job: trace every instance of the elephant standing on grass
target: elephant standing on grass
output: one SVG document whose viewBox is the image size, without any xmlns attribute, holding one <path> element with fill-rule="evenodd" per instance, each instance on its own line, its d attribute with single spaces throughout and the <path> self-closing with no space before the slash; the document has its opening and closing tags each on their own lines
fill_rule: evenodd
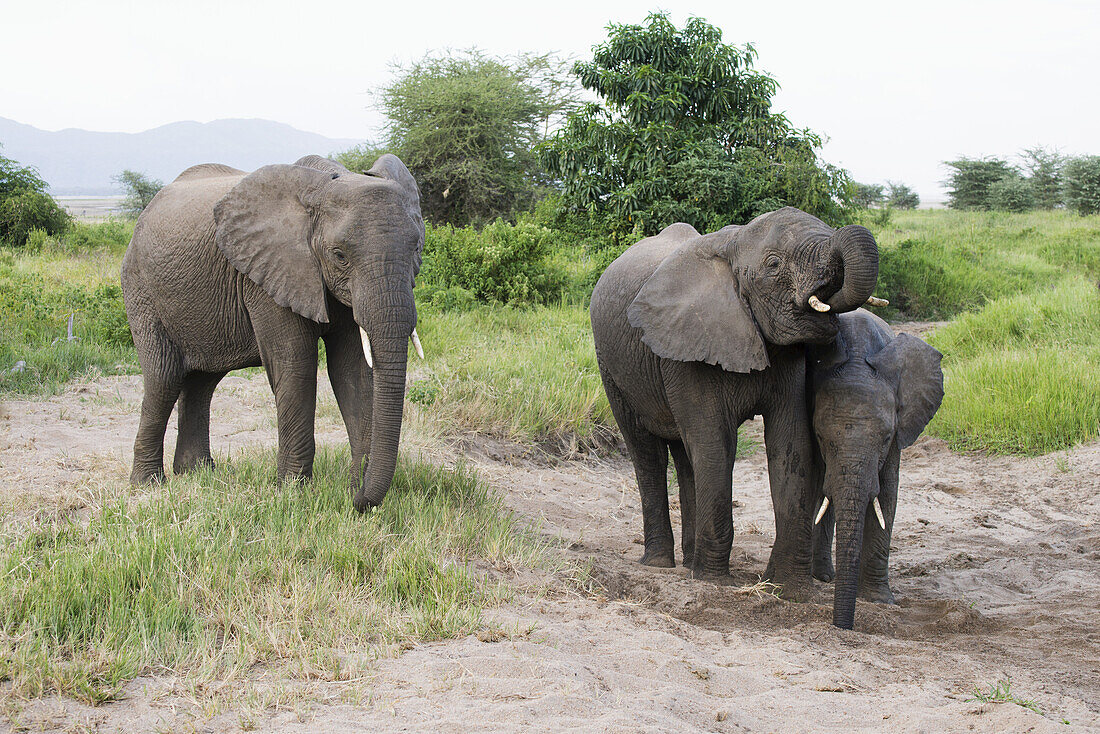
<svg viewBox="0 0 1100 734">
<path fill-rule="evenodd" d="M 683 561 L 697 575 L 727 577 L 733 533 L 731 478 L 740 423 L 762 414 L 777 534 L 765 576 L 781 585 L 787 598 L 807 598 L 811 589 L 812 447 L 806 403 L 805 344 L 831 342 L 838 330 L 837 314 L 857 308 L 868 300 L 877 281 L 878 249 L 871 232 L 857 225 L 834 230 L 810 214 L 789 207 L 760 216 L 744 226 L 731 226 L 704 236 L 687 224 L 675 224 L 631 247 L 604 271 L 591 297 L 591 317 L 599 369 L 609 401 L 634 463 L 641 496 L 645 547 L 642 564 L 665 567 L 675 564 L 665 475 L 670 451 L 680 485 Z"/>
<path fill-rule="evenodd" d="M 325 341 L 330 380 L 350 438 L 355 507 L 361 511 L 383 502 L 395 472 L 402 415 L 409 338 L 415 336 L 414 278 L 419 269 L 425 233 L 416 183 L 400 159 L 385 154 L 366 175 L 352 173 L 333 161 L 309 155 L 293 165 L 268 165 L 250 174 L 217 163 L 191 167 L 160 192 L 140 216 L 122 266 L 122 285 L 126 308 L 144 378 L 144 396 L 130 481 L 140 483 L 163 478 L 163 438 L 169 416 L 178 399 L 179 432 L 173 468 L 178 474 L 212 462 L 209 441 L 210 403 L 215 387 L 228 371 L 263 364 L 275 396 L 278 426 L 278 479 L 310 478 L 313 464 L 318 338 Z"/>
<path fill-rule="evenodd" d="M 840 330 L 834 343 L 809 348 L 811 410 L 815 442 L 814 474 L 816 498 L 821 506 L 815 518 L 814 545 L 814 577 L 824 581 L 834 580 L 831 551 L 834 522 L 836 530 L 836 564 L 834 596 L 834 625 L 849 629 L 853 627 L 857 589 L 859 596 L 877 602 L 894 603 L 888 580 L 888 557 L 898 494 L 900 450 L 913 443 L 941 405 L 944 393 L 940 353 L 920 339 L 906 334 L 896 336 L 885 322 L 866 311 L 858 310 L 840 317 Z"/>
</svg>

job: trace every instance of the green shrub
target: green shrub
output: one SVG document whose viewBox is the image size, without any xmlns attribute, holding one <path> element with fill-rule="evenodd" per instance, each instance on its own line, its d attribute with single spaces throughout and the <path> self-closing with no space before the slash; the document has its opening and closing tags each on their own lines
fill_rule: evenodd
<svg viewBox="0 0 1100 734">
<path fill-rule="evenodd" d="M 59 235 L 69 226 L 71 219 L 65 210 L 60 207 L 55 200 L 46 193 L 34 191 L 25 191 L 8 197 L 0 202 L 0 242 L 13 246 L 21 246 L 25 244 L 30 233 L 34 230 L 41 230 L 49 235 Z"/>
<path fill-rule="evenodd" d="M 951 171 L 948 180 L 948 206 L 954 209 L 973 210 L 988 210 L 994 208 L 991 197 L 991 187 L 1006 178 L 1020 178 L 1020 173 L 1005 160 L 993 158 L 973 159 L 964 157 L 954 161 L 944 163 Z"/>
<path fill-rule="evenodd" d="M 1024 178 L 1017 176 L 1007 176 L 989 186 L 989 204 L 991 209 L 1013 212 L 1022 212 L 1034 208 L 1036 204 L 1034 187 Z"/>
<path fill-rule="evenodd" d="M 422 268 L 417 287 L 427 291 L 420 297 L 431 304 L 438 295 L 445 307 L 452 307 L 463 302 L 466 295 L 450 289 L 463 288 L 478 301 L 521 305 L 550 302 L 559 299 L 565 284 L 565 275 L 547 262 L 554 234 L 547 228 L 526 222 L 513 225 L 498 219 L 480 231 L 471 227 L 457 228 L 450 225 L 428 227 Z"/>
<path fill-rule="evenodd" d="M 1066 163 L 1063 170 L 1066 206 L 1083 216 L 1100 213 L 1100 156 L 1075 157 Z"/>
<path fill-rule="evenodd" d="M 915 209 L 919 206 L 920 200 L 919 195 L 907 185 L 902 183 L 888 181 L 889 192 L 887 199 L 887 205 L 892 208 L 906 210 Z"/>
</svg>

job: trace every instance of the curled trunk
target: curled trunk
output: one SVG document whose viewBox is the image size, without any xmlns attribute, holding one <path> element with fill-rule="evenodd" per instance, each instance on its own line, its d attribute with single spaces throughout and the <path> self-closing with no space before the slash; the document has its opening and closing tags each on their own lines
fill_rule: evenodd
<svg viewBox="0 0 1100 734">
<path fill-rule="evenodd" d="M 841 313 L 853 310 L 864 304 L 873 293 L 877 282 L 879 257 L 877 245 L 871 232 L 864 227 L 856 225 L 850 225 L 840 229 L 829 239 L 829 243 L 840 258 L 843 264 L 843 282 L 841 288 L 826 301 L 834 313 Z"/>
</svg>

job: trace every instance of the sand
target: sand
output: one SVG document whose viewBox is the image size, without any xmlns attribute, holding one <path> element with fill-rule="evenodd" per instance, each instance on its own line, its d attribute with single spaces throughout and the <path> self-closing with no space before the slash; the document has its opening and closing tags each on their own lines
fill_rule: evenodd
<svg viewBox="0 0 1100 734">
<path fill-rule="evenodd" d="M 552 592 L 525 592 L 488 614 L 517 633 L 503 639 L 473 637 L 412 647 L 371 663 L 369 679 L 349 683 L 310 683 L 307 696 L 272 696 L 272 704 L 215 712 L 169 677 L 141 678 L 128 685 L 122 699 L 94 708 L 55 695 L 28 702 L 1 730 L 81 731 L 477 731 L 692 732 L 885 731 L 1068 732 L 1100 729 L 1100 442 L 1034 459 L 955 454 L 940 440 L 924 437 L 903 454 L 900 498 L 890 568 L 898 606 L 858 603 L 855 631 L 831 627 L 831 586 L 821 583 L 816 603 L 797 604 L 746 590 L 764 569 L 773 534 L 764 452 L 739 461 L 734 484 L 736 529 L 730 585 L 689 579 L 684 571 L 641 568 L 641 523 L 638 497 L 630 463 L 621 457 L 563 460 L 524 446 L 477 437 L 439 440 L 416 428 L 407 432 L 407 448 L 445 462 L 464 456 L 539 532 L 562 539 L 559 555 L 590 567 L 593 584 L 586 592 L 553 578 L 542 579 Z M 0 502 L 8 532 L 66 513 L 89 514 L 105 491 L 126 481 L 141 395 L 140 377 L 109 377 L 71 386 L 62 395 L 42 401 L 8 401 L 0 411 Z M 273 403 L 263 374 L 228 377 L 215 396 L 212 442 L 216 456 L 276 442 Z M 318 441 L 335 444 L 347 440 L 327 387 L 320 398 Z M 1008 678 L 1016 696 L 1033 702 L 1042 714 L 1012 703 L 980 703 L 973 693 Z"/>
</svg>

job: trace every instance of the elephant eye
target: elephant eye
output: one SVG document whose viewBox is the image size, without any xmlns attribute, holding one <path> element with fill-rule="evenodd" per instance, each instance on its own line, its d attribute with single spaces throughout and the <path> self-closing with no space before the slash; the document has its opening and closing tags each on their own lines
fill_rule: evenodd
<svg viewBox="0 0 1100 734">
<path fill-rule="evenodd" d="M 337 262 L 342 266 L 346 266 L 349 262 L 348 259 L 342 250 L 338 249 L 333 249 L 333 255 Z"/>
<path fill-rule="evenodd" d="M 764 263 L 765 267 L 770 271 L 778 270 L 781 264 L 781 260 L 779 256 L 775 254 L 771 254 L 765 259 Z"/>
</svg>

